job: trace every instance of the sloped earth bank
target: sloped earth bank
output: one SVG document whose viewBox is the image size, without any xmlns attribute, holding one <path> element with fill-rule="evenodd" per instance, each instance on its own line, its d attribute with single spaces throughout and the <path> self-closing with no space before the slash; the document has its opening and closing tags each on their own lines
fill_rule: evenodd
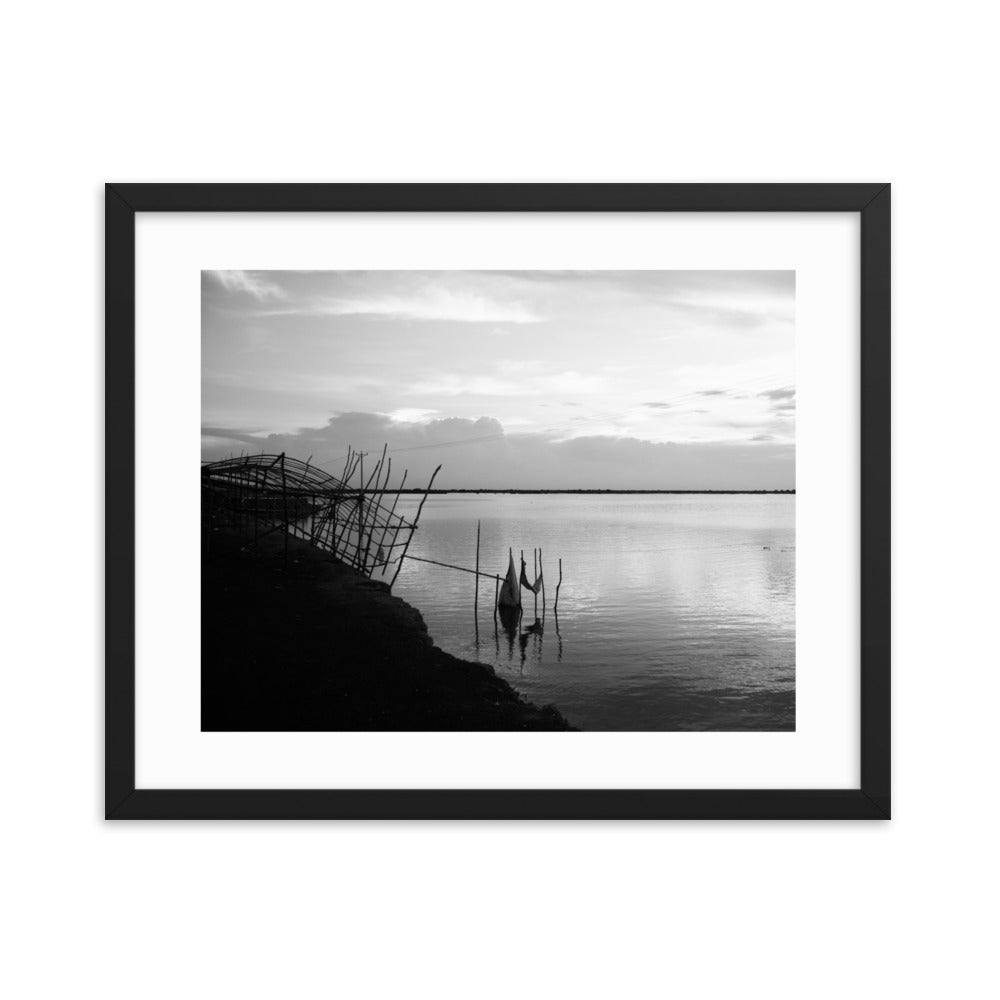
<svg viewBox="0 0 1000 1000">
<path fill-rule="evenodd" d="M 207 731 L 411 731 L 562 730 L 573 729 L 552 705 L 541 709 L 526 701 L 488 666 L 458 659 L 435 647 L 419 612 L 389 592 L 388 585 L 368 578 L 300 541 L 289 538 L 286 564 L 284 536 L 275 533 L 243 552 L 237 539 L 215 529 L 203 537 L 202 584 L 202 730 Z"/>
</svg>

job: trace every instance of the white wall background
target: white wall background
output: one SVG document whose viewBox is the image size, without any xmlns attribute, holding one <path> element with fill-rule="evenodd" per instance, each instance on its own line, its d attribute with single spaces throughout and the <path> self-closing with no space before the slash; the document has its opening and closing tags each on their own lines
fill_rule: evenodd
<svg viewBox="0 0 1000 1000">
<path fill-rule="evenodd" d="M 0 79 L 3 96 L 3 414 L 7 453 L 0 605 L 7 639 L 0 733 L 4 767 L 0 983 L 10 997 L 543 996 L 984 996 L 993 985 L 997 886 L 995 776 L 998 691 L 995 632 L 997 317 L 996 24 L 989 4 L 664 4 L 242 3 L 27 3 L 5 10 Z M 101 818 L 101 485 L 102 183 L 106 180 L 892 180 L 895 218 L 895 818 L 891 824 L 214 824 L 106 825 Z M 12 485 L 52 477 L 53 493 L 24 499 Z"/>
</svg>

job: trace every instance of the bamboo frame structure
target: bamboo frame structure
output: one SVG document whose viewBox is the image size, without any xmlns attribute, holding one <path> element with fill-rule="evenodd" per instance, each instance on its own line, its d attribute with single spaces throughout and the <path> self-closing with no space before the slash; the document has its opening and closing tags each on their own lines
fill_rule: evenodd
<svg viewBox="0 0 1000 1000">
<path fill-rule="evenodd" d="M 387 566 L 395 565 L 394 581 L 419 520 L 419 515 L 427 496 L 426 490 L 412 522 L 396 513 L 396 505 L 407 474 L 396 491 L 389 487 L 390 466 L 384 447 L 381 458 L 365 478 L 362 453 L 349 450 L 340 479 L 312 464 L 281 454 L 245 455 L 203 465 L 201 471 L 203 518 L 209 531 L 215 526 L 239 533 L 248 548 L 261 538 L 278 531 L 286 535 L 306 541 L 370 577 L 378 569 L 384 575 Z M 429 491 L 440 465 L 427 487 Z M 358 483 L 351 482 L 358 472 Z"/>
<path fill-rule="evenodd" d="M 388 587 L 392 588 L 406 558 L 475 575 L 474 616 L 478 633 L 478 602 L 480 578 L 494 579 L 493 615 L 496 629 L 501 575 L 480 570 L 481 521 L 477 523 L 474 570 L 408 552 L 425 503 L 441 466 L 435 468 L 411 522 L 395 512 L 408 475 L 405 469 L 399 487 L 390 488 L 391 462 L 384 447 L 377 464 L 365 474 L 364 453 L 349 448 L 340 478 L 331 475 L 312 463 L 312 456 L 305 462 L 282 454 L 246 454 L 201 466 L 203 533 L 208 545 L 215 528 L 237 533 L 248 550 L 263 537 L 282 531 L 287 565 L 289 536 L 305 541 L 370 577 L 394 567 Z M 546 608 L 541 548 L 532 549 L 535 580 L 542 579 L 543 620 Z M 556 611 L 563 572 L 559 559 L 560 576 L 556 591 Z M 533 593 L 536 622 L 538 594 Z M 522 548 L 520 565 L 525 566 Z"/>
</svg>

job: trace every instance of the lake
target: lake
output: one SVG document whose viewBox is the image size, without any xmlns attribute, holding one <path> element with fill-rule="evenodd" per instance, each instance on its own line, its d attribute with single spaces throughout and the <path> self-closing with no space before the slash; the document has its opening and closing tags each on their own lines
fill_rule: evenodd
<svg viewBox="0 0 1000 1000">
<path fill-rule="evenodd" d="M 480 580 L 478 623 L 474 612 L 475 576 L 406 559 L 393 591 L 421 611 L 436 645 L 457 656 L 487 663 L 536 705 L 554 704 L 573 725 L 585 730 L 678 731 L 787 731 L 795 729 L 795 495 L 697 495 L 447 494 L 428 497 L 409 554 L 474 568 L 477 521 L 481 522 L 480 571 L 505 574 L 511 547 L 519 569 L 519 551 L 524 548 L 528 578 L 533 580 L 532 549 L 542 548 L 546 597 L 544 619 L 540 632 L 524 632 L 536 617 L 534 596 L 522 592 L 523 616 L 518 627 L 494 626 L 494 582 Z M 398 512 L 412 519 L 420 498 L 400 497 Z M 553 611 L 561 557 L 563 576 L 556 615 Z M 537 618 L 543 619 L 542 597 L 538 595 Z"/>
</svg>

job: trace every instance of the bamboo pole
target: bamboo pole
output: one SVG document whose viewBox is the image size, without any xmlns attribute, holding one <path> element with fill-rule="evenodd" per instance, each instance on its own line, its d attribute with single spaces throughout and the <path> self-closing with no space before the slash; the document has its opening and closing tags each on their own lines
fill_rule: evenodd
<svg viewBox="0 0 1000 1000">
<path fill-rule="evenodd" d="M 350 510 L 345 516 L 344 522 L 334 544 L 334 553 L 345 562 L 350 543 L 349 535 L 350 531 L 350 525 L 354 517 L 354 510 Z M 350 494 L 349 483 L 360 463 L 363 475 L 363 453 L 354 453 L 354 463 L 351 467 L 345 485 L 345 499 Z"/>
<path fill-rule="evenodd" d="M 236 529 L 242 544 L 243 538 L 242 511 L 243 509 L 243 495 L 242 482 L 238 476 L 236 482 L 237 508 L 234 515 L 234 521 Z"/>
<path fill-rule="evenodd" d="M 366 481 L 363 474 L 363 468 L 361 473 L 362 491 L 367 492 L 373 480 L 375 480 L 378 475 L 381 466 L 382 460 L 381 457 Z"/>
<path fill-rule="evenodd" d="M 288 513 L 287 490 L 287 485 L 285 465 L 285 452 L 281 453 L 281 472 L 282 490 L 283 518 L 285 527 L 284 536 L 284 561 L 285 567 L 287 570 L 288 558 Z"/>
<path fill-rule="evenodd" d="M 412 541 L 413 533 L 416 529 L 422 509 L 432 487 L 435 478 L 442 466 L 440 464 L 434 471 L 421 500 L 403 552 L 400 557 L 396 571 L 390 584 L 390 591 L 394 584 L 408 551 L 409 546 Z"/>
<path fill-rule="evenodd" d="M 533 548 L 533 587 L 537 587 L 538 573 L 538 550 Z M 533 590 L 534 604 L 534 615 L 537 620 L 537 590 Z"/>
<path fill-rule="evenodd" d="M 254 541 L 256 542 L 259 532 L 260 508 L 260 472 L 259 467 L 255 467 L 254 478 Z"/>
<path fill-rule="evenodd" d="M 352 450 L 351 446 L 349 446 L 345 463 L 344 468 L 342 472 L 340 481 L 342 485 L 346 485 L 346 477 L 347 471 L 350 465 Z"/>
<path fill-rule="evenodd" d="M 372 534 L 372 526 L 377 520 L 379 503 L 378 502 L 378 488 L 381 477 L 380 468 L 376 465 L 376 472 L 374 480 L 375 488 L 364 512 L 364 520 L 361 531 L 360 539 L 364 545 L 364 552 L 362 560 L 362 569 L 367 570 Z M 369 495 L 366 490 L 365 497 Z"/>
<path fill-rule="evenodd" d="M 365 536 L 369 522 L 369 511 L 373 510 L 372 504 L 377 504 L 376 500 L 369 502 L 368 509 L 364 508 L 369 489 L 374 481 L 377 489 L 380 472 L 387 448 L 387 443 L 384 447 L 382 455 L 365 481 L 362 463 L 361 478 L 361 489 L 358 525 L 358 543 L 356 553 L 356 560 L 359 569 L 363 572 L 367 570 L 368 548 L 370 541 L 370 535 L 366 544 Z M 374 516 L 377 511 L 372 511 Z"/>
<path fill-rule="evenodd" d="M 352 561 L 355 567 L 359 567 L 363 539 L 362 536 L 362 521 L 365 515 L 364 502 L 365 493 L 361 492 L 358 496 L 356 503 L 357 519 L 357 540 Z"/>
<path fill-rule="evenodd" d="M 378 498 L 369 532 L 369 548 L 374 538 L 374 533 L 379 527 L 379 514 L 386 511 L 383 501 L 391 474 L 391 458 L 389 458 L 384 479 L 380 485 L 377 480 L 376 485 Z M 389 518 L 386 514 L 379 541 L 376 547 L 376 560 L 378 550 L 382 545 Z M 383 571 L 384 573 L 385 554 L 383 549 Z M 374 572 L 374 565 L 371 572 Z"/>
<path fill-rule="evenodd" d="M 477 527 L 476 554 L 475 571 L 476 571 L 475 586 L 474 613 L 478 629 L 478 603 L 479 571 L 480 543 L 481 520 L 477 520 Z"/>
<path fill-rule="evenodd" d="M 361 526 L 364 513 L 364 490 L 365 480 L 363 460 L 366 454 L 363 450 L 360 454 L 360 491 L 357 503 L 358 539 L 352 561 L 353 565 L 357 567 L 362 540 L 361 533 Z"/>
<path fill-rule="evenodd" d="M 404 488 L 406 479 L 408 474 L 408 470 L 404 470 L 401 484 L 394 496 L 392 507 L 389 511 L 380 541 L 380 545 L 386 553 L 386 558 L 382 568 L 382 575 L 384 576 L 389 563 L 389 554 L 395 546 L 398 537 L 399 529 L 402 518 L 397 522 L 394 530 L 393 539 L 388 549 L 385 549 L 385 540 L 392 524 L 400 494 Z"/>
<path fill-rule="evenodd" d="M 476 564 L 475 568 L 476 574 L 474 580 L 475 587 L 474 610 L 475 640 L 477 651 L 478 653 L 480 640 L 478 622 L 478 601 L 479 579 L 480 536 L 481 528 L 481 521 L 477 520 L 476 559 Z"/>
<path fill-rule="evenodd" d="M 417 561 L 455 570 L 472 574 L 476 574 L 476 570 L 422 557 L 408 555 L 405 557 L 413 561 Z M 494 579 L 498 581 L 498 586 L 501 576 L 480 571 L 478 575 L 482 577 Z"/>
<path fill-rule="evenodd" d="M 384 446 L 382 455 L 376 467 L 374 496 L 373 500 L 371 522 L 366 518 L 364 527 L 368 537 L 364 555 L 364 561 L 363 568 L 367 569 L 373 532 L 381 506 L 379 489 L 381 478 L 381 469 L 386 457 L 387 442 Z M 388 481 L 388 472 L 391 472 L 391 457 L 389 460 L 386 481 Z"/>
<path fill-rule="evenodd" d="M 557 613 L 559 595 L 559 591 L 562 581 L 562 561 L 560 557 L 559 562 L 559 577 L 556 592 L 554 606 L 554 613 Z"/>
<path fill-rule="evenodd" d="M 339 559 L 345 560 L 342 555 L 342 550 L 346 556 L 346 537 L 353 512 L 344 513 L 344 522 L 341 524 L 337 522 L 335 517 L 331 532 L 333 553 Z M 345 476 L 342 483 L 345 502 L 349 491 L 349 483 L 354 474 L 358 461 L 358 455 L 349 447 L 348 460 Z M 335 515 L 337 506 L 335 502 L 334 509 Z"/>
<path fill-rule="evenodd" d="M 349 492 L 349 484 L 354 475 L 357 470 L 361 457 L 359 453 L 353 453 L 352 458 L 352 462 L 343 483 L 346 492 Z"/>
<path fill-rule="evenodd" d="M 538 552 L 539 572 L 542 582 L 543 614 L 542 612 L 543 622 L 545 615 L 545 592 L 544 573 L 541 548 L 539 548 Z"/>
</svg>

